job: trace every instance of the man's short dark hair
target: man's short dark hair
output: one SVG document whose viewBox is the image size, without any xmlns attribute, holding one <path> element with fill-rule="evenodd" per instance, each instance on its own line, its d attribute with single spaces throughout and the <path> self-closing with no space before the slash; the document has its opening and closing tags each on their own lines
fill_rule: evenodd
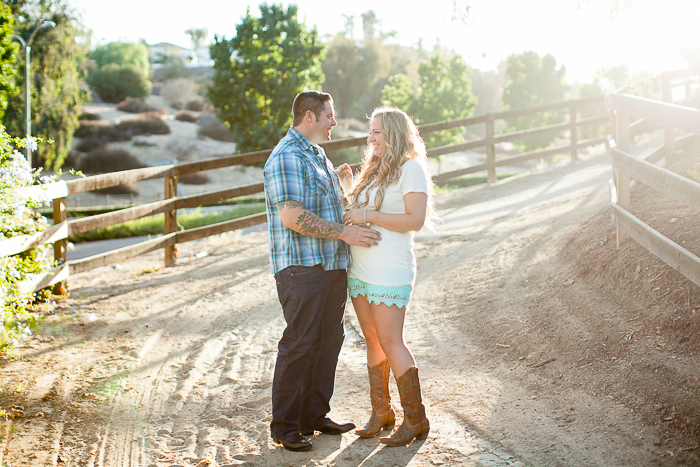
<svg viewBox="0 0 700 467">
<path fill-rule="evenodd" d="M 297 94 L 293 103 L 293 126 L 299 125 L 302 121 L 307 110 L 311 110 L 316 117 L 317 122 L 320 117 L 321 112 L 324 110 L 325 102 L 333 102 L 332 96 L 329 93 L 317 91 L 305 91 Z"/>
</svg>

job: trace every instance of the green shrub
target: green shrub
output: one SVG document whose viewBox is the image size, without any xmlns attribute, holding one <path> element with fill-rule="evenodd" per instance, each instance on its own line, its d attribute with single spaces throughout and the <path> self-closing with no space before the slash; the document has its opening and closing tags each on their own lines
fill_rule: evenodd
<svg viewBox="0 0 700 467">
<path fill-rule="evenodd" d="M 111 64 L 126 65 L 134 66 L 143 76 L 148 77 L 151 73 L 151 67 L 149 59 L 149 51 L 148 46 L 142 42 L 133 43 L 117 41 L 119 42 L 111 42 L 103 45 L 99 45 L 90 53 L 90 57 L 95 63 L 98 68 L 103 68 Z"/>
<path fill-rule="evenodd" d="M 129 132 L 132 136 L 150 134 L 160 134 L 158 135 L 170 134 L 171 131 L 169 127 L 157 113 L 148 112 L 140 114 L 140 116 L 136 118 L 125 119 L 119 122 L 115 127 L 118 129 Z"/>
<path fill-rule="evenodd" d="M 88 153 L 79 160 L 78 165 L 78 169 L 83 172 L 92 174 L 107 173 L 146 167 L 139 159 L 127 151 L 120 149 L 111 149 L 104 147 L 100 147 Z"/>
<path fill-rule="evenodd" d="M 37 211 L 39 207 L 50 205 L 50 197 L 37 184 L 49 183 L 62 174 L 60 170 L 53 176 L 39 176 L 40 171 L 32 171 L 28 163 L 19 151 L 27 144 L 25 139 L 11 138 L 0 124 L 0 240 L 26 235 L 32 235 L 45 231 L 48 227 L 48 221 Z M 0 355 L 6 357 L 15 354 L 14 348 L 23 340 L 32 334 L 31 330 L 37 322 L 37 316 L 33 313 L 43 306 L 37 303 L 37 294 L 22 292 L 21 282 L 47 270 L 55 264 L 48 245 L 41 245 L 20 253 L 7 256 L 0 256 Z"/>
<path fill-rule="evenodd" d="M 179 121 L 195 123 L 197 120 L 196 116 L 190 111 L 188 110 L 181 110 L 175 115 L 175 119 Z"/>
<path fill-rule="evenodd" d="M 105 102 L 116 103 L 123 101 L 126 97 L 145 98 L 150 94 L 152 84 L 135 65 L 121 65 L 112 63 L 93 71 L 88 78 L 88 82 L 97 93 Z"/>
<path fill-rule="evenodd" d="M 137 113 L 148 112 L 156 110 L 141 99 L 133 97 L 126 97 L 126 99 L 117 104 L 117 110 L 130 113 Z"/>
</svg>

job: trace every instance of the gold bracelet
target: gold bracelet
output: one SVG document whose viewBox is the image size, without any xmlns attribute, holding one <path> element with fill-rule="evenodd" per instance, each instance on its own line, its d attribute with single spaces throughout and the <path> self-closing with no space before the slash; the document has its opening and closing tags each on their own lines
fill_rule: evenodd
<svg viewBox="0 0 700 467">
<path fill-rule="evenodd" d="M 366 225 L 367 225 L 367 221 L 366 217 L 367 213 L 367 209 L 364 209 L 363 216 L 363 224 Z"/>
</svg>

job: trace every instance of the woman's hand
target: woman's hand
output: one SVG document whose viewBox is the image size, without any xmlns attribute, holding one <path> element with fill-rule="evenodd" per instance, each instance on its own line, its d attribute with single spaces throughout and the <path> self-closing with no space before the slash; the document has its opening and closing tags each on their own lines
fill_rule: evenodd
<svg viewBox="0 0 700 467">
<path fill-rule="evenodd" d="M 342 190 L 347 193 L 352 185 L 353 179 L 353 175 L 352 170 L 348 164 L 345 163 L 335 169 L 336 172 L 339 178 L 340 185 Z"/>
<path fill-rule="evenodd" d="M 366 219 L 365 214 L 365 209 L 354 209 L 349 211 L 344 214 L 343 219 L 345 225 L 363 225 Z"/>
</svg>

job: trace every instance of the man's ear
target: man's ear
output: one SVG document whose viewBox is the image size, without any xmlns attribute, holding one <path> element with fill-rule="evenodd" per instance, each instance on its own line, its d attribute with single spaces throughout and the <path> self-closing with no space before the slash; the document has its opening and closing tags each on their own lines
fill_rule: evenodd
<svg viewBox="0 0 700 467">
<path fill-rule="evenodd" d="M 305 116 L 309 123 L 313 123 L 315 115 L 314 114 L 311 110 L 307 110 Z"/>
</svg>

